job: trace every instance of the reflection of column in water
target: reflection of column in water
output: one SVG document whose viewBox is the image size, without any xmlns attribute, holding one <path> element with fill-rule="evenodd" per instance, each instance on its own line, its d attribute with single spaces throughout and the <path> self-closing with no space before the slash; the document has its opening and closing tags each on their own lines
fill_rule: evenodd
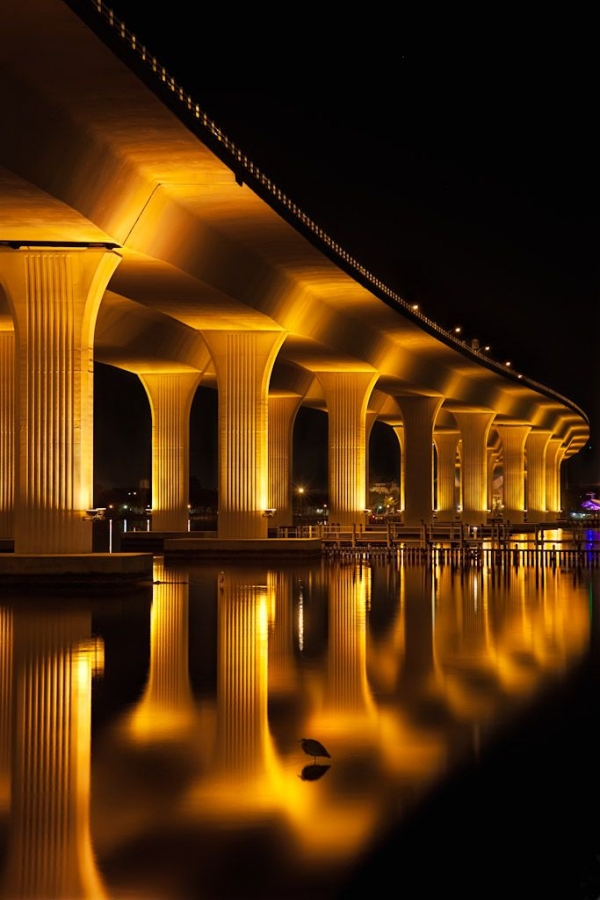
<svg viewBox="0 0 600 900">
<path fill-rule="evenodd" d="M 401 685 L 404 699 L 421 695 L 430 689 L 434 672 L 434 650 L 433 641 L 435 614 L 434 588 L 429 567 L 420 565 L 404 565 L 402 570 L 404 603 L 405 647 L 404 662 L 401 677 Z"/>
<path fill-rule="evenodd" d="M 354 728 L 356 716 L 372 717 L 374 709 L 366 672 L 366 613 L 371 586 L 371 572 L 369 568 L 356 565 L 342 565 L 331 569 L 329 605 L 329 630 L 327 666 L 326 703 L 327 712 L 339 715 L 351 714 Z"/>
<path fill-rule="evenodd" d="M 10 745 L 11 731 L 10 724 L 12 685 L 12 650 L 13 646 L 12 631 L 12 614 L 9 609 L 0 607 L 0 812 L 7 810 L 10 802 Z"/>
<path fill-rule="evenodd" d="M 266 573 L 234 569 L 221 573 L 219 580 L 218 666 L 217 701 L 218 714 L 217 727 L 217 763 L 227 776 L 240 778 L 262 773 L 270 767 L 272 750 L 267 716 L 268 642 L 268 594 Z"/>
<path fill-rule="evenodd" d="M 371 571 L 371 596 L 370 605 L 376 617 L 381 617 L 383 609 L 388 609 L 388 627 L 384 630 L 367 629 L 367 671 L 369 683 L 374 693 L 381 695 L 389 695 L 395 690 L 404 658 L 405 648 L 404 590 L 405 580 L 399 576 L 399 569 L 387 563 L 383 566 L 376 566 Z M 390 601 L 394 602 L 393 607 L 389 608 Z"/>
<path fill-rule="evenodd" d="M 172 742 L 197 722 L 197 713 L 189 678 L 189 583 L 187 573 L 174 568 L 166 569 L 160 561 L 154 561 L 154 582 L 151 616 L 150 661 L 148 679 L 144 692 L 131 717 L 131 738 L 143 742 L 161 741 Z"/>
<path fill-rule="evenodd" d="M 275 606 L 269 616 L 269 635 L 268 656 L 269 696 L 282 698 L 296 692 L 298 688 L 297 669 L 293 647 L 294 639 L 293 594 L 302 590 L 302 583 L 289 571 L 268 572 L 269 597 L 274 598 Z"/>
<path fill-rule="evenodd" d="M 30 614 L 20 609 L 14 613 L 14 652 L 11 812 L 3 887 L 4 897 L 103 898 L 107 896 L 96 867 L 89 828 L 91 717 L 91 684 L 93 669 L 101 649 L 91 638 L 91 615 L 86 611 L 54 611 L 45 606 L 43 616 L 38 609 Z"/>
<path fill-rule="evenodd" d="M 438 570 L 437 583 L 435 629 L 435 653 L 437 680 L 449 711 L 456 722 L 471 726 L 475 748 L 478 752 L 483 727 L 490 718 L 501 693 L 497 670 L 497 636 L 494 632 L 494 623 L 500 620 L 504 604 L 502 598 L 498 598 L 499 602 L 490 604 L 490 584 L 483 571 L 476 567 L 456 570 L 444 565 Z"/>
<path fill-rule="evenodd" d="M 440 574 L 436 623 L 436 657 L 448 706 L 457 721 L 472 723 L 475 736 L 485 738 L 485 724 L 499 719 L 503 710 L 511 711 L 525 697 L 531 696 L 542 688 L 549 677 L 564 673 L 576 658 L 587 649 L 589 632 L 589 608 L 585 588 L 577 589 L 569 585 L 556 573 L 541 586 L 534 566 L 508 569 L 500 581 L 492 581 L 489 569 L 456 574 L 447 569 Z"/>
<path fill-rule="evenodd" d="M 575 659 L 587 652 L 590 636 L 589 594 L 584 584 L 574 585 L 566 573 L 550 573 L 541 586 L 534 566 L 510 569 L 509 585 L 504 587 L 504 595 L 508 597 L 503 618 L 496 626 L 496 653 L 499 678 L 504 689 L 515 695 L 530 693 L 544 675 L 565 672 Z"/>
</svg>

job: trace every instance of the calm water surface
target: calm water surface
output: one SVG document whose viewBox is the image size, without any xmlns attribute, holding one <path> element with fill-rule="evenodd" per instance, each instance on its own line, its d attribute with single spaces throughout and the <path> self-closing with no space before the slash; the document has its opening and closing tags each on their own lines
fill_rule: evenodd
<svg viewBox="0 0 600 900">
<path fill-rule="evenodd" d="M 495 897 L 593 900 L 600 895 L 596 720 L 600 715 L 595 608 L 600 588 L 600 573 L 594 568 L 423 565 L 381 560 L 323 560 L 274 566 L 224 563 L 173 565 L 156 556 L 153 585 L 134 592 L 87 596 L 0 594 L 0 797 L 2 897 L 50 900 L 150 898 L 154 900 L 301 900 L 380 896 L 383 889 L 400 897 Z M 303 752 L 299 738 L 319 739 L 331 756 L 314 759 Z"/>
</svg>

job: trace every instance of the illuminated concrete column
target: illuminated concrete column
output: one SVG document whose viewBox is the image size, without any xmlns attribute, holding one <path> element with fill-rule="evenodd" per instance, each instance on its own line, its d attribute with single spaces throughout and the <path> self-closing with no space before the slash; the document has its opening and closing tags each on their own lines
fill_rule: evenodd
<svg viewBox="0 0 600 900">
<path fill-rule="evenodd" d="M 189 451 L 190 413 L 196 390 L 201 380 L 200 373 L 195 372 L 181 373 L 144 373 L 139 376 L 149 398 L 152 414 L 152 527 L 154 531 L 187 531 L 189 518 Z"/>
<path fill-rule="evenodd" d="M 374 424 L 377 420 L 377 412 L 367 409 L 365 420 L 365 446 L 366 450 L 365 465 L 365 497 L 364 510 L 370 507 L 370 488 L 371 484 L 370 465 L 370 440 Z"/>
<path fill-rule="evenodd" d="M 264 511 L 269 508 L 268 479 L 268 389 L 271 372 L 278 352 L 285 338 L 285 332 L 248 332 L 209 331 L 203 333 L 215 366 L 218 387 L 219 497 L 218 538 L 266 538 L 269 519 L 264 517 Z"/>
<path fill-rule="evenodd" d="M 493 448 L 488 447 L 486 451 L 487 467 L 487 509 L 494 511 L 495 509 L 494 482 L 494 472 L 498 456 L 497 451 Z"/>
<path fill-rule="evenodd" d="M 400 461 L 399 484 L 399 502 L 400 510 L 405 511 L 405 440 L 404 423 L 401 424 L 395 424 L 392 426 L 398 440 L 400 447 Z"/>
<path fill-rule="evenodd" d="M 102 646 L 92 637 L 91 614 L 88 610 L 50 611 L 47 607 L 42 617 L 37 606 L 31 613 L 21 609 L 14 615 L 14 650 L 11 785 L 11 805 L 6 856 L 0 896 L 7 898 L 69 898 L 73 900 L 109 897 L 96 864 L 90 830 L 91 705 L 92 679 L 96 666 L 102 663 Z"/>
<path fill-rule="evenodd" d="M 105 249 L 91 249 L 86 247 L 0 249 L 0 280 L 5 288 L 15 325 L 17 438 L 16 462 L 14 550 L 18 553 L 67 553 L 92 552 L 92 531 L 90 523 L 84 520 L 85 510 L 93 504 L 93 348 L 95 324 L 100 303 L 108 282 L 121 258 Z"/>
<path fill-rule="evenodd" d="M 329 477 L 329 519 L 346 526 L 363 522 L 367 489 L 367 434 L 366 421 L 368 400 L 377 378 L 377 373 L 361 371 L 357 372 L 320 372 L 316 374 L 324 390 L 328 413 Z"/>
<path fill-rule="evenodd" d="M 462 437 L 461 470 L 462 496 L 462 522 L 473 525 L 478 525 L 486 521 L 488 508 L 487 445 L 490 429 L 494 419 L 494 413 L 482 412 L 455 412 L 454 415 Z"/>
<path fill-rule="evenodd" d="M 546 517 L 546 451 L 552 432 L 533 430 L 527 436 L 525 446 L 527 465 L 527 486 L 526 495 L 528 518 L 529 522 L 543 522 Z"/>
<path fill-rule="evenodd" d="M 530 425 L 518 425 L 499 424 L 495 425 L 503 445 L 503 479 L 504 517 L 514 523 L 522 523 L 524 519 L 525 501 L 525 441 L 531 429 Z"/>
<path fill-rule="evenodd" d="M 561 476 L 560 478 L 561 467 L 565 454 L 565 449 L 560 439 L 555 438 L 551 438 L 547 446 L 545 459 L 546 475 L 545 485 L 546 491 L 546 506 L 549 516 L 555 517 L 563 508 L 561 492 Z"/>
<path fill-rule="evenodd" d="M 268 403 L 268 508 L 276 510 L 270 521 L 271 528 L 292 523 L 292 497 L 291 493 L 293 433 L 294 422 L 302 399 L 298 394 L 278 394 L 269 394 Z"/>
<path fill-rule="evenodd" d="M 437 502 L 436 507 L 438 519 L 445 520 L 454 520 L 456 513 L 456 455 L 459 435 L 457 431 L 441 431 L 437 430 L 434 434 L 434 442 L 437 454 Z"/>
<path fill-rule="evenodd" d="M 404 523 L 410 525 L 419 525 L 422 521 L 430 522 L 432 518 L 433 504 L 433 436 L 436 417 L 444 398 L 415 396 L 407 397 L 396 397 L 401 410 L 404 421 L 405 464 L 404 468 L 405 500 Z"/>
<path fill-rule="evenodd" d="M 0 322 L 0 490 L 0 538 L 12 538 L 14 533 L 14 497 L 15 475 L 15 338 L 13 329 L 2 331 Z"/>
<path fill-rule="evenodd" d="M 272 748 L 268 723 L 268 611 L 269 605 L 267 572 L 237 569 L 221 572 L 219 581 L 218 613 L 217 729 L 216 764 L 229 785 L 269 771 L 272 755 Z"/>
</svg>

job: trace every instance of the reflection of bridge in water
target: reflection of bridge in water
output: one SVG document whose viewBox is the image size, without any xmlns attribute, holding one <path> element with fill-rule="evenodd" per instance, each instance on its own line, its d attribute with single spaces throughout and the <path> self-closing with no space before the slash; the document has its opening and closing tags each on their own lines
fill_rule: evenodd
<svg viewBox="0 0 600 900">
<path fill-rule="evenodd" d="M 490 572 L 457 573 L 450 567 L 367 565 L 322 560 L 276 569 L 257 566 L 169 566 L 156 561 L 154 586 L 122 602 L 103 595 L 98 602 L 79 596 L 66 603 L 20 597 L 0 604 L 0 670 L 3 674 L 0 714 L 5 725 L 0 742 L 0 897 L 77 897 L 162 896 L 301 897 L 311 887 L 339 884 L 386 830 L 410 818 L 436 786 L 466 765 L 479 764 L 507 725 L 578 666 L 589 648 L 591 573 L 578 580 L 560 571 L 540 581 L 530 566 L 497 578 Z M 331 752 L 330 769 L 313 784 L 301 779 L 306 758 L 298 742 L 302 734 L 320 738 Z M 506 831 L 493 810 L 477 825 L 491 842 L 495 828 Z M 453 832 L 462 849 L 472 822 Z M 550 794 L 555 798 L 561 773 L 554 772 Z M 401 864 L 395 871 L 399 888 L 405 873 Z M 516 815 L 528 812 L 525 793 Z"/>
<path fill-rule="evenodd" d="M 555 521 L 561 510 L 561 465 L 585 445 L 590 431 L 585 413 L 566 398 L 506 367 L 443 329 L 368 272 L 307 217 L 219 129 L 103 3 L 86 0 L 23 0 L 6 11 L 0 36 L 2 138 L 0 145 L 0 413 L 3 465 L 0 476 L 0 538 L 14 538 L 15 554 L 88 554 L 92 535 L 84 513 L 93 507 L 93 364 L 98 361 L 138 375 L 152 411 L 152 520 L 157 532 L 186 532 L 188 516 L 190 408 L 199 385 L 218 390 L 219 494 L 218 538 L 266 540 L 269 528 L 291 521 L 291 449 L 295 416 L 303 404 L 328 414 L 329 517 L 347 529 L 365 513 L 369 440 L 375 421 L 394 429 L 399 443 L 401 508 L 406 526 L 453 517 L 459 506 L 465 524 L 479 524 L 493 507 L 493 475 L 502 473 L 504 514 L 512 521 Z"/>
</svg>

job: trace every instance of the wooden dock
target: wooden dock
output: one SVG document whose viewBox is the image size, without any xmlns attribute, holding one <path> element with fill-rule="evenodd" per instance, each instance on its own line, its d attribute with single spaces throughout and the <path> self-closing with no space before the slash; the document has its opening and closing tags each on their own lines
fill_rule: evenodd
<svg viewBox="0 0 600 900">
<path fill-rule="evenodd" d="M 391 522 L 384 528 L 357 526 L 341 529 L 334 525 L 308 526 L 284 530 L 287 537 L 298 536 L 305 533 L 320 538 L 324 555 L 328 556 L 379 557 L 393 558 L 406 562 L 470 565 L 587 567 L 600 567 L 600 531 L 583 528 L 579 526 L 526 523 L 515 525 L 500 523 L 469 526 L 459 522 L 452 522 L 410 527 Z"/>
</svg>

